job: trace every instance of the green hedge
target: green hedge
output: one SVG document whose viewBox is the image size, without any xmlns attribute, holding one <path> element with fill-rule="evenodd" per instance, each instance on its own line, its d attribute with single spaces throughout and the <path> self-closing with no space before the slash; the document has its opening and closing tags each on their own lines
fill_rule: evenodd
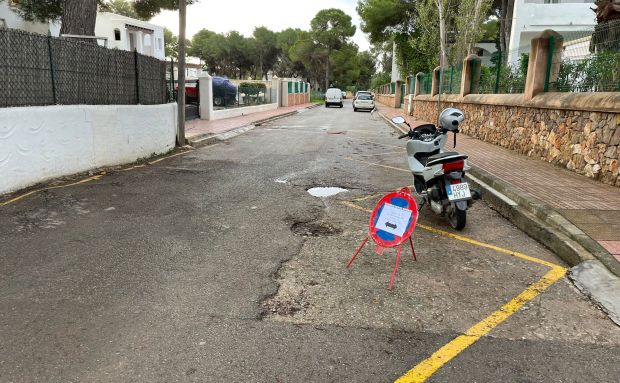
<svg viewBox="0 0 620 383">
<path fill-rule="evenodd" d="M 243 82 L 239 84 L 239 91 L 240 93 L 244 93 L 247 95 L 257 95 L 266 91 L 266 85 L 263 83 L 257 83 Z"/>
</svg>

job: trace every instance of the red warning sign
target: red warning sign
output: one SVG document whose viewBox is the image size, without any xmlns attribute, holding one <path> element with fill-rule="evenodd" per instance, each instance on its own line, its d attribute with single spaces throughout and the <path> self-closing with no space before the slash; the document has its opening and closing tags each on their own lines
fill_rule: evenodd
<svg viewBox="0 0 620 383">
<path fill-rule="evenodd" d="M 353 262 L 367 241 L 370 236 L 377 245 L 375 251 L 379 254 L 383 254 L 384 248 L 390 248 L 397 247 L 396 263 L 387 289 L 391 289 L 397 272 L 403 243 L 409 239 L 412 250 L 414 260 L 417 260 L 412 238 L 411 237 L 417 224 L 418 214 L 418 208 L 409 188 L 404 188 L 397 192 L 390 193 L 382 197 L 373 210 L 369 222 L 369 234 L 364 240 L 346 266 L 348 268 Z"/>
</svg>

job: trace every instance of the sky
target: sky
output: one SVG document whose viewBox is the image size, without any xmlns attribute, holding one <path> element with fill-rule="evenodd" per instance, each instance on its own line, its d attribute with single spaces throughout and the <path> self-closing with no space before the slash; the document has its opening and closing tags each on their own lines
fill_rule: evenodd
<svg viewBox="0 0 620 383">
<path fill-rule="evenodd" d="M 310 30 L 310 22 L 319 10 L 330 8 L 337 8 L 342 10 L 351 17 L 357 28 L 356 33 L 351 40 L 358 45 L 360 51 L 368 50 L 370 45 L 365 34 L 360 29 L 360 19 L 356 11 L 357 0 L 223 0 L 218 1 L 208 0 L 199 0 L 197 4 L 190 5 L 187 9 L 187 33 L 188 39 L 201 29 L 207 29 L 219 33 L 226 33 L 234 29 L 247 37 L 251 36 L 255 27 L 264 26 L 275 32 L 291 27 L 306 30 Z M 165 26 L 178 36 L 178 11 L 164 11 L 150 20 L 154 24 Z"/>
</svg>

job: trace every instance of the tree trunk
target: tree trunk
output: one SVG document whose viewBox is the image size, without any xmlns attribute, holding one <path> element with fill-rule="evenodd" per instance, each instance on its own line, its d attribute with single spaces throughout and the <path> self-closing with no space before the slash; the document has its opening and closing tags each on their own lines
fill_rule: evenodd
<svg viewBox="0 0 620 383">
<path fill-rule="evenodd" d="M 325 82 L 325 90 L 329 89 L 329 82 L 330 64 L 330 58 L 331 52 L 329 49 L 328 52 L 326 59 L 326 63 Z"/>
<path fill-rule="evenodd" d="M 514 0 L 502 0 L 501 4 L 500 15 L 500 49 L 502 53 L 506 53 L 508 49 L 510 41 L 512 22 L 513 13 L 514 9 Z"/>
<path fill-rule="evenodd" d="M 438 5 L 438 10 L 440 33 L 440 53 L 439 66 L 444 66 L 446 61 L 446 31 L 445 20 L 444 9 L 442 0 L 435 0 L 437 7 Z"/>
<path fill-rule="evenodd" d="M 97 0 L 65 0 L 65 3 L 63 12 L 61 29 L 60 33 L 62 34 L 89 36 L 94 36 L 95 32 L 95 25 L 97 14 Z M 86 42 L 96 43 L 95 39 L 85 39 Z"/>
</svg>

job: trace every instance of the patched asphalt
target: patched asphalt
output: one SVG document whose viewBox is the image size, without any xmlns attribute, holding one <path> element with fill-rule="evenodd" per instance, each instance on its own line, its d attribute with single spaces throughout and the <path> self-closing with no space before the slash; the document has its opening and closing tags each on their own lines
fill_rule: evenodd
<svg viewBox="0 0 620 383">
<path fill-rule="evenodd" d="M 35 194 L 0 209 L 0 382 L 120 382 L 229 381 L 276 382 L 388 382 L 397 378 L 523 291 L 548 271 L 548 267 L 418 228 L 414 234 L 418 262 L 414 262 L 405 246 L 393 291 L 386 290 L 395 259 L 392 249 L 379 256 L 368 245 L 349 269 L 343 267 L 367 233 L 368 210 L 383 194 L 411 183 L 404 155 L 404 144 L 375 114 L 354 113 L 349 103 L 343 108 L 319 108 L 267 124 L 231 140 L 126 172 L 116 172 L 90 183 Z M 526 382 L 615 382 L 620 374 L 620 329 L 575 289 L 565 276 L 436 372 L 428 382 L 496 382 L 500 380 Z M 562 261 L 480 202 L 470 210 L 463 236 L 519 252 L 562 266 Z M 452 233 L 446 221 L 421 208 L 420 224 Z M 313 197 L 305 191 L 314 186 L 336 186 L 349 190 L 328 198 Z"/>
</svg>

